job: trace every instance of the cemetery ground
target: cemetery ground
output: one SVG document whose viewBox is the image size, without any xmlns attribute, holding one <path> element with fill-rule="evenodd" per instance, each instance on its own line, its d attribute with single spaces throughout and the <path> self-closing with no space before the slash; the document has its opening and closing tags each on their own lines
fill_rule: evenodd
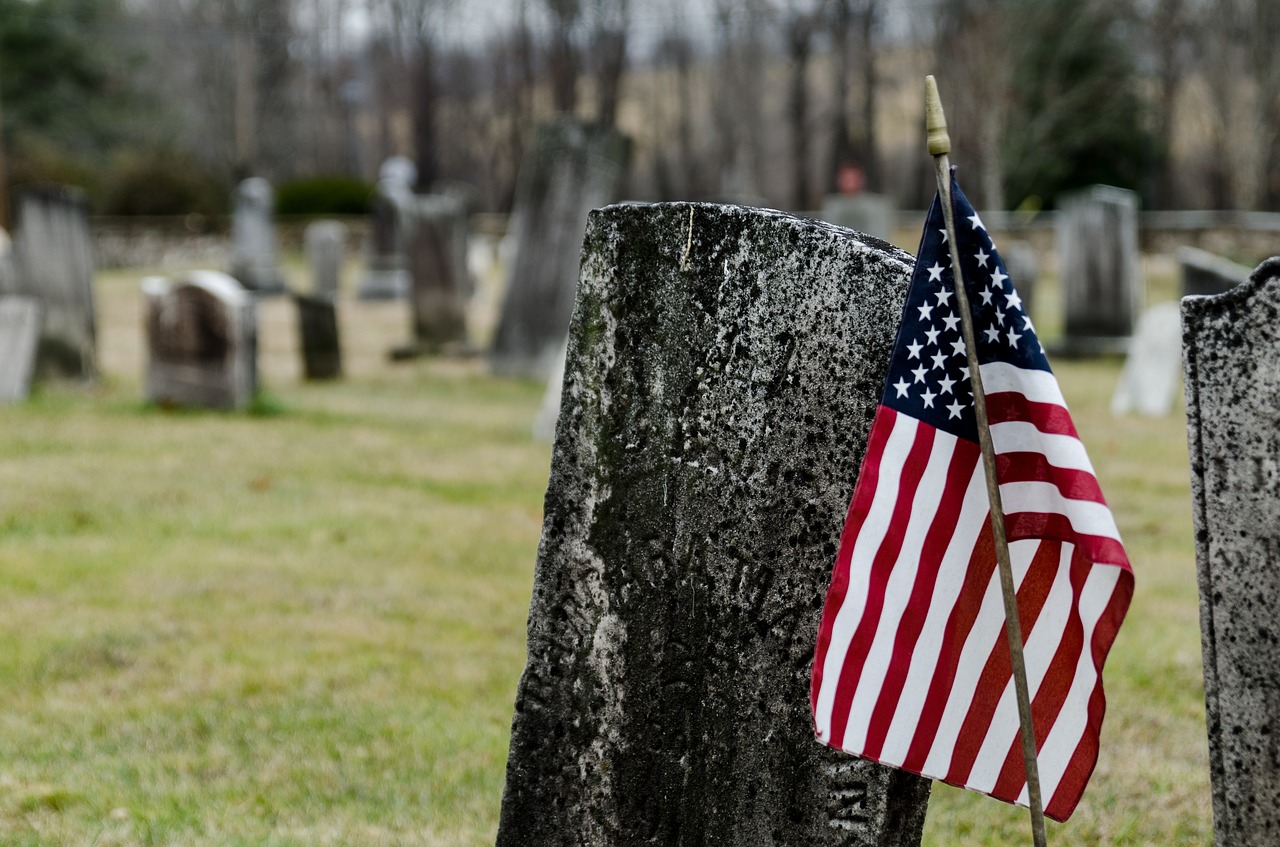
<svg viewBox="0 0 1280 847">
<path fill-rule="evenodd" d="M 302 384 L 291 302 L 268 300 L 260 313 L 264 397 L 243 415 L 149 408 L 141 399 L 140 271 L 99 274 L 98 303 L 103 379 L 94 387 L 42 386 L 26 404 L 0 408 L 0 522 L 0 843 L 8 845 L 492 845 L 496 826 L 550 450 L 529 435 L 543 386 L 489 376 L 478 359 L 388 363 L 385 351 L 409 337 L 407 305 L 340 301 L 346 380 Z M 1168 419 L 1113 418 L 1108 408 L 1120 361 L 1059 361 L 1054 366 L 1121 529 L 1138 579 L 1133 605 L 1106 667 L 1108 707 L 1098 768 L 1071 822 L 1049 827 L 1053 844 L 1209 844 L 1211 828 L 1199 632 L 1184 419 L 1180 409 Z M 925 844 L 1027 844 L 1026 812 L 939 783 L 929 808 Z M 1149 301 L 1174 298 L 1172 263 L 1148 263 Z M 1043 308 L 1057 299 L 1049 279 L 1036 297 Z M 1055 315 L 1040 315 L 1045 337 L 1052 338 Z"/>
</svg>

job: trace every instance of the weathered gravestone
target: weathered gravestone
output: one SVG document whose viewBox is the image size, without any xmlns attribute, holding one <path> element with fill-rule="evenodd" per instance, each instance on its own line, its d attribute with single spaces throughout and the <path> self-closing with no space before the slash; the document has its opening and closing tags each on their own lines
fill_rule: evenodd
<svg viewBox="0 0 1280 847">
<path fill-rule="evenodd" d="M 216 271 L 196 270 L 176 279 L 154 277 L 143 279 L 144 315 L 148 350 L 144 390 L 149 401 L 165 405 L 236 409 L 248 405 L 257 390 L 256 313 L 253 296 L 232 277 Z"/>
<path fill-rule="evenodd" d="M 1250 275 L 1249 268 L 1207 251 L 1187 246 L 1177 248 L 1176 254 L 1181 270 L 1182 296 L 1209 295 L 1224 293 L 1245 281 Z"/>
<path fill-rule="evenodd" d="M 1280 430 L 1277 426 L 1280 387 L 1280 259 L 1271 258 L 1258 267 L 1246 283 L 1222 295 L 1182 300 L 1186 400 L 1198 577 L 1215 840 L 1218 845 L 1274 845 L 1280 830 L 1280 628 L 1275 624 L 1280 600 Z"/>
<path fill-rule="evenodd" d="M 896 212 L 892 199 L 886 196 L 864 192 L 856 194 L 831 194 L 824 198 L 820 219 L 833 224 L 855 230 L 885 241 L 892 237 L 895 224 Z"/>
<path fill-rule="evenodd" d="M 319 220 L 308 224 L 304 233 L 304 247 L 312 278 L 312 293 L 315 297 L 332 300 L 338 297 L 347 237 L 347 226 L 339 221 Z"/>
<path fill-rule="evenodd" d="M 40 304 L 35 298 L 10 295 L 0 295 L 0 403 L 10 403 L 24 400 L 28 396 L 34 369 L 40 326 Z"/>
<path fill-rule="evenodd" d="M 342 375 L 340 338 L 335 302 L 333 298 L 294 293 L 294 299 L 298 312 L 299 343 L 303 358 L 303 376 L 309 380 L 338 379 Z"/>
<path fill-rule="evenodd" d="M 24 190 L 17 199 L 14 237 L 15 293 L 33 297 L 41 303 L 42 320 L 36 367 L 38 375 L 78 377 L 91 377 L 97 374 L 96 329 L 94 310 L 93 273 L 94 266 L 87 203 L 81 190 L 60 185 Z"/>
<path fill-rule="evenodd" d="M 455 198 L 442 195 L 417 196 L 406 225 L 405 241 L 411 284 L 411 307 L 414 344 L 421 351 L 434 351 L 448 345 L 466 341 L 466 302 L 472 291 L 467 266 L 468 224 L 463 204 Z"/>
<path fill-rule="evenodd" d="M 410 214 L 415 197 L 410 186 L 397 180 L 384 180 L 377 184 L 370 208 L 370 225 L 365 248 L 365 269 L 356 295 L 363 300 L 402 299 L 411 288 L 404 242 L 405 218 Z"/>
<path fill-rule="evenodd" d="M 528 626 L 528 660 L 518 690 L 498 840 L 500 847 L 560 845 L 903 845 L 919 843 L 930 782 L 830 750 L 815 741 L 807 694 L 817 627 L 839 535 L 881 387 L 911 268 L 909 255 L 818 222 L 742 207 L 664 204 L 616 206 L 592 212 L 587 229 Z"/>
<path fill-rule="evenodd" d="M 246 288 L 260 294 L 275 294 L 285 291 L 285 283 L 278 264 L 278 251 L 273 219 L 274 205 L 274 193 L 269 182 L 261 177 L 251 177 L 240 182 L 234 194 L 233 202 L 231 275 Z"/>
<path fill-rule="evenodd" d="M 547 378 L 569 325 L 578 275 L 579 249 L 589 210 L 614 201 L 623 179 L 630 150 L 629 139 L 606 127 L 584 125 L 566 118 L 541 128 L 531 153 L 522 166 L 511 225 L 517 249 L 508 274 L 506 293 L 492 349 L 491 364 L 499 373 Z"/>
<path fill-rule="evenodd" d="M 1109 186 L 1097 185 L 1058 199 L 1056 238 L 1065 303 L 1065 326 L 1060 352 L 1066 355 L 1090 355 L 1125 351 L 1142 305 L 1142 281 L 1139 263 L 1137 219 L 1138 201 L 1134 192 Z"/>
<path fill-rule="evenodd" d="M 1110 406 L 1113 414 L 1120 415 L 1132 412 L 1151 417 L 1161 417 L 1170 414 L 1177 391 L 1181 367 L 1181 334 L 1178 304 L 1174 303 L 1160 303 L 1146 310 L 1141 317 L 1130 345 L 1123 370 Z"/>
</svg>

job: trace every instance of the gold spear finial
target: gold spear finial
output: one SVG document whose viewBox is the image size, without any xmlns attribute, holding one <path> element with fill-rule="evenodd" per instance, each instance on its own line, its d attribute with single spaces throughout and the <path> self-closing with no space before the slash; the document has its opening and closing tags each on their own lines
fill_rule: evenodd
<svg viewBox="0 0 1280 847">
<path fill-rule="evenodd" d="M 935 156 L 950 153 L 950 141 L 945 118 L 934 75 L 927 75 L 925 79 L 926 113 L 927 144 L 929 154 Z"/>
</svg>

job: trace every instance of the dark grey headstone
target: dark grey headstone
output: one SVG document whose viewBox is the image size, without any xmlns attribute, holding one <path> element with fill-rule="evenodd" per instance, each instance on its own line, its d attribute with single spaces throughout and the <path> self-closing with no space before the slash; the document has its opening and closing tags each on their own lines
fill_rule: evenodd
<svg viewBox="0 0 1280 847">
<path fill-rule="evenodd" d="M 854 195 L 834 194 L 824 197 L 821 215 L 822 220 L 863 233 L 888 242 L 892 238 L 896 217 L 896 210 L 892 199 L 886 196 L 864 192 Z"/>
<path fill-rule="evenodd" d="M 1177 249 L 1176 254 L 1181 270 L 1182 296 L 1214 295 L 1226 292 L 1245 281 L 1250 275 L 1250 269 L 1223 257 L 1197 248 L 1182 246 Z"/>
<path fill-rule="evenodd" d="M 142 281 L 148 354 L 145 391 L 147 400 L 164 405 L 235 409 L 248 405 L 256 391 L 256 314 L 253 296 L 232 277 L 219 272 L 196 270 L 176 279 L 152 277 Z"/>
<path fill-rule="evenodd" d="M 333 298 L 295 294 L 294 299 L 298 309 L 298 322 L 304 377 L 309 380 L 338 379 L 342 374 L 339 332 L 335 303 Z"/>
<path fill-rule="evenodd" d="M 40 332 L 40 303 L 35 298 L 11 295 L 0 295 L 0 403 L 18 402 L 26 399 L 30 390 Z"/>
<path fill-rule="evenodd" d="M 1127 190 L 1099 185 L 1059 198 L 1056 236 L 1065 304 L 1065 323 L 1060 352 L 1069 355 L 1088 355 L 1124 351 L 1143 304 L 1143 290 L 1139 260 L 1137 219 L 1138 199 L 1135 193 Z"/>
<path fill-rule="evenodd" d="M 405 220 L 410 215 L 415 199 L 411 187 L 398 180 L 382 180 L 377 185 L 371 202 L 370 225 L 365 248 L 365 269 L 358 288 L 357 297 L 364 300 L 403 299 L 410 291 L 410 279 L 405 251 Z"/>
<path fill-rule="evenodd" d="M 340 221 L 320 220 L 307 225 L 304 235 L 304 248 L 312 276 L 312 295 L 321 298 L 335 299 L 339 294 L 342 266 L 344 261 L 348 227 Z"/>
<path fill-rule="evenodd" d="M 918 845 L 930 781 L 835 752 L 816 742 L 807 694 L 818 623 L 844 517 L 879 396 L 911 267 L 910 256 L 887 246 L 865 244 L 842 228 L 739 206 L 666 204 L 609 207 L 592 213 L 587 229 L 528 626 L 528 661 L 519 685 L 498 839 L 500 847 L 663 845 Z"/>
<path fill-rule="evenodd" d="M 1263 262 L 1246 283 L 1220 296 L 1186 298 L 1182 303 L 1186 398 L 1200 609 L 1215 840 L 1218 845 L 1274 845 L 1280 830 L 1280 627 L 1275 623 L 1280 602 L 1280 430 L 1277 426 L 1280 389 L 1280 258 Z"/>
<path fill-rule="evenodd" d="M 17 198 L 14 243 L 15 284 L 12 292 L 36 298 L 41 303 L 42 323 L 37 359 L 37 374 L 45 376 L 91 377 L 97 374 L 96 331 L 93 284 L 93 257 L 87 203 L 80 189 L 60 186 L 48 186 L 24 190 Z"/>
<path fill-rule="evenodd" d="M 274 210 L 274 193 L 269 182 L 261 177 L 251 177 L 240 182 L 233 196 L 232 253 L 230 274 L 246 288 L 259 294 L 275 294 L 284 292 L 286 285 L 278 263 L 278 250 L 273 218 Z"/>
<path fill-rule="evenodd" d="M 412 288 L 411 299 L 414 344 L 422 351 L 434 351 L 448 345 L 466 341 L 466 302 L 472 290 L 467 268 L 468 223 L 463 206 L 456 198 L 440 195 L 417 196 L 410 218 L 406 223 L 405 243 Z"/>
<path fill-rule="evenodd" d="M 492 349 L 492 365 L 499 373 L 547 378 L 568 329 L 578 275 L 579 248 L 589 211 L 617 200 L 631 149 L 627 138 L 606 127 L 584 125 L 566 118 L 540 128 L 532 151 L 522 164 L 511 224 L 516 243 L 516 252 L 508 274 L 506 293 Z"/>
</svg>

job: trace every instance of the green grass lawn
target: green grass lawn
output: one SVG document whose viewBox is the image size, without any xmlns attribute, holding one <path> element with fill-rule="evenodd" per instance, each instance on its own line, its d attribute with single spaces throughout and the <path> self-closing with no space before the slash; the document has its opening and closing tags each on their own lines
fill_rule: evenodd
<svg viewBox="0 0 1280 847">
<path fill-rule="evenodd" d="M 342 304 L 349 380 L 320 386 L 299 383 L 289 307 L 279 300 L 263 308 L 263 366 L 269 397 L 256 414 L 164 412 L 141 403 L 137 274 L 111 274 L 99 288 L 105 379 L 94 388 L 46 387 L 25 404 L 0 410 L 0 845 L 484 845 L 495 833 L 515 686 L 524 660 L 524 629 L 550 451 L 529 436 L 541 386 L 487 377 L 479 364 L 437 361 L 389 365 L 382 354 L 408 333 L 403 304 Z M 1052 844 L 1209 844 L 1211 837 L 1197 611 L 1183 420 L 1113 419 L 1106 409 L 1120 364 L 1061 362 L 1056 366 L 1137 570 L 1137 593 L 1107 667 L 1108 712 L 1099 767 L 1072 822 L 1049 829 Z M 927 844 L 1026 844 L 1026 812 L 939 784 L 927 819 Z"/>
</svg>

